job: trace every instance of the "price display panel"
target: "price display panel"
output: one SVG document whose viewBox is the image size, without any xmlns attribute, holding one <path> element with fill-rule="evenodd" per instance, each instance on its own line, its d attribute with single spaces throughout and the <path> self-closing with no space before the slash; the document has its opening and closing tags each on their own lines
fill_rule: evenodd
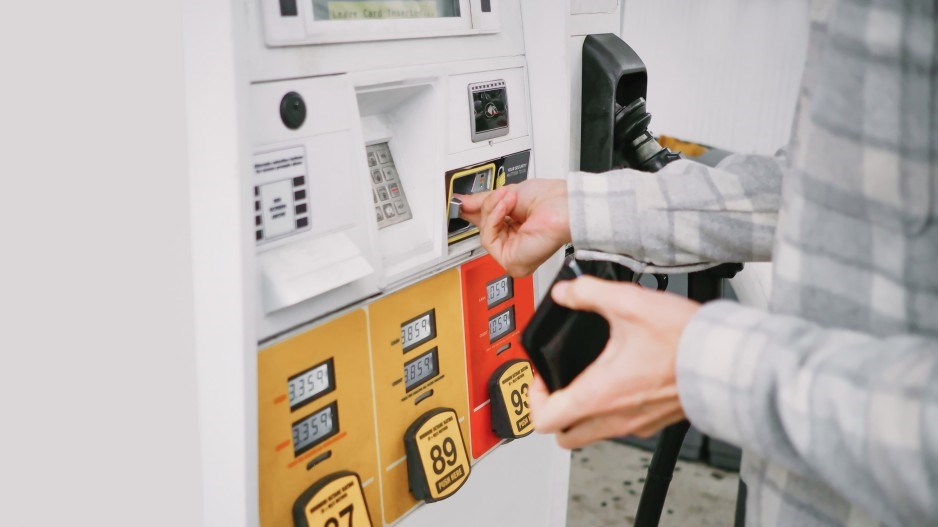
<svg viewBox="0 0 938 527">
<path fill-rule="evenodd" d="M 454 410 L 456 418 L 447 425 L 452 432 L 458 432 L 464 445 L 468 445 L 468 403 L 466 389 L 466 371 L 459 269 L 453 269 L 434 276 L 402 290 L 378 299 L 368 306 L 369 329 L 371 338 L 380 459 L 383 517 L 386 525 L 392 523 L 406 514 L 421 502 L 411 492 L 410 472 L 405 457 L 405 437 L 409 427 L 429 411 L 445 408 Z M 409 334 L 407 328 L 414 328 Z"/>
<path fill-rule="evenodd" d="M 466 355 L 469 383 L 471 441 L 470 452 L 475 461 L 509 436 L 495 434 L 492 429 L 498 419 L 494 414 L 495 402 L 490 396 L 489 383 L 495 371 L 507 363 L 527 358 L 520 343 L 520 334 L 534 313 L 533 281 L 530 277 L 513 279 L 490 256 L 486 255 L 463 265 L 461 269 L 463 293 L 463 310 L 465 314 Z"/>
<path fill-rule="evenodd" d="M 438 349 L 434 348 L 410 361 L 405 363 L 404 370 L 405 387 L 408 392 L 439 375 L 439 362 Z"/>
<path fill-rule="evenodd" d="M 515 321 L 514 308 L 513 306 L 490 317 L 488 324 L 489 330 L 489 338 L 490 342 L 495 342 L 515 329 Z"/>
<path fill-rule="evenodd" d="M 288 379 L 288 396 L 291 412 L 330 392 L 335 388 L 334 369 L 334 362 L 332 358 Z"/>
<path fill-rule="evenodd" d="M 404 352 L 409 351 L 420 345 L 432 339 L 436 336 L 436 329 L 435 310 L 431 310 L 401 324 L 401 342 Z"/>
<path fill-rule="evenodd" d="M 354 472 L 342 471 L 326 476 L 314 484 L 298 498 L 293 508 L 294 527 L 305 527 L 340 526 L 347 527 L 372 527 L 371 516 L 362 489 L 360 477 Z"/>
<path fill-rule="evenodd" d="M 260 527 L 280 527 L 295 522 L 298 500 L 311 489 L 310 484 L 341 472 L 354 473 L 361 483 L 359 492 L 363 502 L 354 506 L 354 525 L 381 525 L 377 456 L 377 440 L 374 424 L 373 388 L 370 377 L 370 356 L 366 312 L 360 309 L 330 321 L 298 330 L 266 345 L 258 354 L 258 451 Z M 302 517 L 319 518 L 319 510 L 303 509 L 301 504 Z M 349 503 L 360 503 L 349 486 Z M 348 525 L 342 516 L 340 525 Z"/>
<path fill-rule="evenodd" d="M 486 289 L 487 307 L 490 309 L 499 305 L 512 298 L 514 294 L 513 281 L 512 277 L 506 274 L 487 284 Z"/>
<path fill-rule="evenodd" d="M 292 427 L 292 435 L 294 454 L 298 456 L 327 439 L 338 433 L 338 414 L 336 402 L 294 423 Z"/>
</svg>

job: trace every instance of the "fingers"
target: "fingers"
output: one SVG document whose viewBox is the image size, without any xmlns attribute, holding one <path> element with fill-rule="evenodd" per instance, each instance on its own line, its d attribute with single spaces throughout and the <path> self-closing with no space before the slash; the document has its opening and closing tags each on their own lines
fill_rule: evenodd
<svg viewBox="0 0 938 527">
<path fill-rule="evenodd" d="M 483 203 L 482 208 L 480 230 L 480 240 L 483 246 L 493 257 L 497 261 L 501 263 L 505 261 L 504 248 L 510 233 L 510 227 L 505 219 L 511 209 L 517 201 L 517 195 L 502 188 L 490 194 Z"/>
<path fill-rule="evenodd" d="M 574 280 L 558 282 L 552 290 L 552 297 L 554 301 L 563 306 L 576 310 L 596 312 L 611 321 L 616 318 L 634 319 L 641 314 L 641 307 L 647 293 L 642 287 L 636 284 L 608 281 L 589 276 L 584 276 Z"/>
<path fill-rule="evenodd" d="M 453 194 L 463 202 L 460 209 L 460 216 L 464 219 L 478 226 L 482 220 L 482 207 L 485 200 L 494 192 L 485 192 L 469 195 Z"/>
<path fill-rule="evenodd" d="M 683 419 L 684 415 L 679 406 L 668 402 L 660 402 L 649 408 L 644 412 L 639 414 L 632 414 L 613 412 L 590 417 L 578 423 L 568 430 L 557 433 L 556 438 L 559 445 L 564 448 L 569 449 L 578 448 L 602 439 L 632 435 L 643 437 L 649 437 L 666 426 L 677 422 Z"/>
</svg>

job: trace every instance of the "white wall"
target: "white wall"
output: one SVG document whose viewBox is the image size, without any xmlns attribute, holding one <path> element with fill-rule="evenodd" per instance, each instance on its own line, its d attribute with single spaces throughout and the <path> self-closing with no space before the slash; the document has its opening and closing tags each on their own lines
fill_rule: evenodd
<svg viewBox="0 0 938 527">
<path fill-rule="evenodd" d="M 0 22 L 0 145 L 2 249 L 0 255 L 0 525 L 157 526 L 198 526 L 201 506 L 189 230 L 185 108 L 180 1 L 54 0 L 5 3 Z"/>
<path fill-rule="evenodd" d="M 648 106 L 653 115 L 652 128 L 655 133 L 671 135 L 736 151 L 771 154 L 788 142 L 805 55 L 808 30 L 808 0 L 707 0 L 624 0 L 622 36 L 642 57 L 649 71 Z"/>
</svg>

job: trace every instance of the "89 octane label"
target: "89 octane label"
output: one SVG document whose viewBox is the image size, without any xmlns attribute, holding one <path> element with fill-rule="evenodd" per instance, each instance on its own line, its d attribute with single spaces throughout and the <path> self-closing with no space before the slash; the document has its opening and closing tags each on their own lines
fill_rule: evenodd
<svg viewBox="0 0 938 527">
<path fill-rule="evenodd" d="M 469 462 L 455 410 L 447 410 L 433 415 L 416 431 L 415 438 L 428 488 L 430 501 L 435 501 L 449 496 L 461 487 L 469 473 Z"/>
</svg>

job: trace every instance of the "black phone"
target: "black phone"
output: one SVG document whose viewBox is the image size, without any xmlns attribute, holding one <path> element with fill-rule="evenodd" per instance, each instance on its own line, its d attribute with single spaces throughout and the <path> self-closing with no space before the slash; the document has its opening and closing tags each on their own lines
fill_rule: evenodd
<svg viewBox="0 0 938 527">
<path fill-rule="evenodd" d="M 548 291 L 522 335 L 522 344 L 539 374 L 551 392 L 567 386 L 591 363 L 600 355 L 609 340 L 610 328 L 605 318 L 594 312 L 573 310 L 556 304 Z M 565 262 L 551 286 L 561 281 L 574 279 L 580 276 L 589 275 L 612 281 L 633 281 L 635 275 L 628 269 L 612 262 L 596 261 L 578 261 L 571 256 Z M 667 275 L 655 275 L 658 290 L 664 290 L 667 285 Z"/>
</svg>

